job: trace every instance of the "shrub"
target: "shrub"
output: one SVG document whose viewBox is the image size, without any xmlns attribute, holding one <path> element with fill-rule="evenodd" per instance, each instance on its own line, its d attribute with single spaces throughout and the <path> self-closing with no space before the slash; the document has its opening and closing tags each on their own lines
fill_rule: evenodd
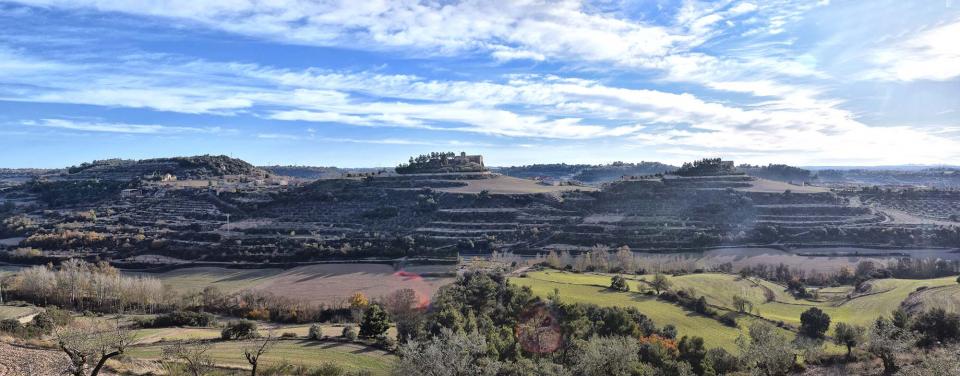
<svg viewBox="0 0 960 376">
<path fill-rule="evenodd" d="M 297 338 L 297 334 L 292 332 L 285 332 L 281 334 L 281 338 Z"/>
<path fill-rule="evenodd" d="M 327 363 L 325 362 L 315 369 L 310 372 L 309 375 L 314 376 L 338 376 L 347 375 L 344 369 L 337 365 L 332 363 Z"/>
<path fill-rule="evenodd" d="M 153 327 L 187 326 L 201 327 L 212 326 L 215 322 L 215 317 L 211 314 L 205 312 L 201 313 L 189 311 L 175 311 L 158 316 L 150 322 L 148 324 Z"/>
<path fill-rule="evenodd" d="M 381 348 L 388 351 L 392 351 L 396 348 L 397 342 L 394 337 L 386 336 L 381 336 L 377 338 L 376 345 Z"/>
<path fill-rule="evenodd" d="M 12 334 L 17 334 L 22 329 L 22 325 L 18 320 L 14 319 L 5 319 L 0 321 L 0 331 Z"/>
<path fill-rule="evenodd" d="M 221 338 L 225 340 L 230 340 L 237 339 L 235 340 L 255 338 L 258 337 L 257 328 L 257 324 L 254 322 L 246 320 L 242 320 L 238 321 L 232 322 L 221 332 Z"/>
<path fill-rule="evenodd" d="M 342 333 L 342 337 L 343 337 L 351 341 L 355 341 L 358 337 L 358 334 L 356 330 L 353 326 L 346 326 L 345 328 L 344 326 Z"/>
<path fill-rule="evenodd" d="M 623 277 L 619 275 L 614 275 L 611 280 L 610 289 L 618 291 L 625 291 L 623 292 L 631 291 L 629 285 Z"/>
<path fill-rule="evenodd" d="M 734 373 L 739 369 L 739 362 L 738 358 L 722 348 L 712 348 L 706 351 L 705 359 L 703 360 L 704 368 L 712 370 L 714 375 L 722 375 Z"/>
<path fill-rule="evenodd" d="M 323 337 L 321 325 L 317 324 L 312 324 L 309 329 L 308 336 L 308 338 L 314 340 L 318 340 L 322 338 Z"/>
<path fill-rule="evenodd" d="M 737 314 L 732 312 L 729 312 L 719 317 L 718 320 L 725 325 L 735 328 L 738 326 L 737 323 Z"/>
</svg>

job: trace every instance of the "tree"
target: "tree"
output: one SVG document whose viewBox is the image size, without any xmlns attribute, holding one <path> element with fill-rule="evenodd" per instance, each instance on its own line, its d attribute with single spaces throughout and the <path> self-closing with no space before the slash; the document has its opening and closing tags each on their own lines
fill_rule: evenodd
<svg viewBox="0 0 960 376">
<path fill-rule="evenodd" d="M 487 376 L 497 375 L 502 365 L 499 361 L 488 357 L 487 352 L 488 347 L 485 337 L 476 333 L 455 332 L 443 327 L 439 335 L 427 340 L 412 339 L 399 347 L 397 351 L 399 358 L 393 370 L 394 375 L 408 375 Z"/>
<path fill-rule="evenodd" d="M 361 292 L 355 292 L 351 297 L 349 301 L 351 308 L 361 310 L 365 309 L 369 305 L 369 301 L 365 294 Z"/>
<path fill-rule="evenodd" d="M 678 344 L 679 359 L 685 361 L 691 365 L 695 373 L 699 375 L 705 374 L 704 361 L 707 355 L 707 350 L 704 345 L 704 341 L 702 337 L 691 337 L 683 336 Z"/>
<path fill-rule="evenodd" d="M 759 321 L 751 325 L 748 330 L 749 337 L 738 337 L 737 342 L 744 364 L 758 373 L 767 376 L 780 376 L 788 374 L 793 366 L 796 358 L 793 347 L 787 338 L 777 333 L 775 327 L 765 322 Z"/>
<path fill-rule="evenodd" d="M 912 318 L 909 312 L 902 307 L 899 307 L 892 312 L 892 324 L 898 328 L 903 329 L 907 329 L 911 326 Z"/>
<path fill-rule="evenodd" d="M 740 295 L 733 295 L 733 305 L 737 310 L 738 312 L 745 313 L 749 312 L 753 310 L 753 303 Z"/>
<path fill-rule="evenodd" d="M 397 335 L 398 340 L 405 340 L 410 337 L 415 335 L 421 325 L 422 307 L 425 302 L 421 302 L 417 294 L 413 289 L 407 288 L 395 291 L 383 299 L 382 305 L 389 315 L 391 320 L 396 323 Z"/>
<path fill-rule="evenodd" d="M 83 376 L 92 361 L 96 362 L 89 376 L 97 376 L 107 360 L 123 354 L 131 340 L 129 333 L 118 321 L 113 326 L 104 322 L 80 322 L 67 327 L 62 327 L 55 331 L 55 336 L 59 347 L 68 357 L 71 363 L 70 372 L 76 376 Z"/>
<path fill-rule="evenodd" d="M 842 346 L 846 346 L 847 350 L 847 358 L 850 358 L 852 353 L 852 348 L 855 347 L 862 342 L 865 330 L 863 327 L 854 325 L 847 324 L 839 321 L 835 326 L 834 338 L 833 339 L 835 344 Z"/>
<path fill-rule="evenodd" d="M 579 340 L 575 343 L 572 355 L 571 367 L 576 375 L 591 376 L 619 375 L 627 376 L 640 365 L 638 355 L 640 349 L 637 340 L 631 337 L 621 336 L 601 337 L 595 336 L 587 340 Z"/>
<path fill-rule="evenodd" d="M 897 327 L 890 321 L 881 317 L 876 320 L 869 333 L 867 347 L 867 351 L 881 359 L 886 374 L 893 374 L 899 367 L 897 359 L 897 355 L 907 352 L 914 346 L 915 338 L 910 331 Z"/>
<path fill-rule="evenodd" d="M 162 352 L 164 358 L 180 362 L 187 372 L 195 376 L 205 375 L 214 365 L 213 359 L 207 353 L 212 347 L 212 343 L 208 342 L 192 342 L 178 341 L 171 345 L 163 347 Z"/>
<path fill-rule="evenodd" d="M 360 336 L 365 337 L 378 337 L 385 333 L 389 328 L 389 321 L 386 313 L 379 304 L 373 304 L 364 313 L 360 326 Z"/>
<path fill-rule="evenodd" d="M 260 341 L 258 345 L 246 348 L 243 349 L 245 359 L 252 367 L 251 376 L 257 376 L 257 371 L 260 359 L 262 355 L 269 351 L 271 347 L 275 344 L 275 339 L 272 332 L 271 332 Z"/>
<path fill-rule="evenodd" d="M 247 320 L 242 320 L 231 323 L 221 331 L 221 338 L 225 340 L 230 340 L 237 339 L 235 340 L 255 338 L 258 336 L 257 329 L 257 325 L 255 322 Z"/>
<path fill-rule="evenodd" d="M 629 285 L 623 277 L 619 275 L 616 275 L 611 278 L 611 282 L 610 289 L 626 292 L 630 291 Z"/>
<path fill-rule="evenodd" d="M 822 339 L 829 327 L 831 319 L 827 314 L 818 308 L 812 307 L 801 314 L 800 320 L 801 322 L 800 333 L 810 338 L 817 339 Z"/>
<path fill-rule="evenodd" d="M 929 346 L 938 343 L 943 343 L 960 339 L 960 315 L 950 312 L 946 312 L 943 308 L 935 307 L 926 312 L 919 315 L 913 322 L 911 329 L 921 335 L 920 345 Z"/>
<path fill-rule="evenodd" d="M 657 273 L 654 277 L 650 284 L 652 288 L 656 291 L 658 295 L 663 291 L 667 290 L 673 285 L 665 275 L 661 273 Z"/>
</svg>

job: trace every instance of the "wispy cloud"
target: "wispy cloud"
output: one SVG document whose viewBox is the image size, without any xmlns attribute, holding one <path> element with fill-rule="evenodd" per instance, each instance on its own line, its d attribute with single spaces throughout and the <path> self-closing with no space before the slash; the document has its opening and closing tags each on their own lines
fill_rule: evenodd
<svg viewBox="0 0 960 376">
<path fill-rule="evenodd" d="M 880 67 L 867 73 L 867 78 L 902 81 L 929 80 L 940 81 L 949 80 L 960 76 L 960 26 L 960 18 L 955 21 L 914 34 L 890 47 L 884 48 L 875 52 L 872 61 Z"/>
<path fill-rule="evenodd" d="M 56 128 L 78 131 L 95 132 L 137 134 L 172 134 L 195 133 L 216 133 L 221 131 L 220 127 L 204 128 L 158 125 L 130 124 L 123 123 L 93 122 L 76 121 L 65 119 L 43 119 L 39 121 L 28 120 L 23 122 L 23 125 L 35 127 Z"/>
</svg>

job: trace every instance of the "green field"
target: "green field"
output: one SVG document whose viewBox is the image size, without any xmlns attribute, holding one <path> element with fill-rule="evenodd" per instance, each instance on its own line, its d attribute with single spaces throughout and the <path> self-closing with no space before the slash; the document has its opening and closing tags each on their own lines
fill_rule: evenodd
<svg viewBox="0 0 960 376">
<path fill-rule="evenodd" d="M 553 292 L 555 288 L 559 290 L 561 300 L 568 302 L 590 303 L 602 306 L 622 306 L 635 307 L 654 321 L 657 326 L 672 324 L 677 328 L 679 335 L 701 336 L 712 346 L 719 346 L 731 351 L 736 351 L 735 339 L 740 335 L 740 330 L 726 326 L 711 318 L 689 312 L 676 305 L 658 300 L 654 297 L 635 292 L 615 292 L 607 289 L 611 277 L 599 275 L 580 274 L 552 271 L 550 272 L 532 272 L 525 278 L 511 278 L 511 283 L 523 286 L 529 286 L 535 294 L 544 297 Z M 636 281 L 631 281 L 631 288 L 636 291 Z"/>
<path fill-rule="evenodd" d="M 280 340 L 264 357 L 261 366 L 286 362 L 311 366 L 318 366 L 324 363 L 334 363 L 349 372 L 365 370 L 374 375 L 387 375 L 391 367 L 394 357 L 386 352 L 374 348 L 361 345 L 335 342 L 324 342 L 304 340 Z M 243 348 L 255 345 L 253 341 L 229 341 L 227 342 L 216 342 L 213 347 L 208 353 L 217 365 L 235 367 L 250 367 L 243 357 Z M 161 358 L 162 345 L 158 344 L 134 347 L 127 350 L 127 355 L 135 358 L 152 360 Z"/>
<path fill-rule="evenodd" d="M 834 323 L 843 322 L 867 326 L 880 315 L 888 315 L 920 286 L 941 287 L 928 291 L 930 304 L 957 308 L 960 304 L 960 288 L 955 277 L 924 280 L 887 279 L 871 281 L 872 286 L 869 292 L 850 299 L 846 296 L 854 290 L 850 285 L 825 289 L 818 301 L 800 300 L 788 293 L 784 287 L 768 281 L 753 278 L 745 279 L 735 275 L 714 273 L 668 276 L 673 291 L 692 289 L 696 295 L 705 297 L 709 305 L 733 311 L 733 295 L 740 295 L 754 303 L 755 310 L 765 319 L 782 322 L 799 327 L 800 316 L 807 308 L 818 307 L 830 315 Z M 652 280 L 652 275 L 626 276 L 632 292 L 617 292 L 609 290 L 611 274 L 589 273 L 574 273 L 552 270 L 528 272 L 525 278 L 512 278 L 511 283 L 530 287 L 536 295 L 545 297 L 557 288 L 563 301 L 589 303 L 605 306 L 622 306 L 635 307 L 654 321 L 659 326 L 670 324 L 676 326 L 680 335 L 693 335 L 703 337 L 710 346 L 718 346 L 732 351 L 736 350 L 735 341 L 742 331 L 728 327 L 711 318 L 696 314 L 674 304 L 662 301 L 638 292 L 651 289 L 646 281 Z M 739 328 L 746 328 L 755 318 L 740 316 Z M 772 296 L 773 300 L 768 302 L 766 296 Z"/>
</svg>

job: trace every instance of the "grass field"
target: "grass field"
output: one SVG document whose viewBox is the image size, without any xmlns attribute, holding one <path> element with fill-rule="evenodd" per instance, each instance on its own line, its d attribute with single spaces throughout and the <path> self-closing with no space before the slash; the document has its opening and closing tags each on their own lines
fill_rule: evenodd
<svg viewBox="0 0 960 376">
<path fill-rule="evenodd" d="M 563 301 L 595 304 L 601 306 L 622 306 L 635 307 L 654 321 L 657 326 L 672 324 L 676 326 L 679 334 L 703 337 L 710 346 L 722 347 L 730 351 L 736 351 L 735 339 L 740 335 L 740 330 L 726 326 L 711 318 L 689 312 L 680 307 L 637 292 L 614 292 L 607 289 L 611 278 L 605 276 L 557 272 L 532 272 L 525 278 L 511 278 L 511 283 L 523 286 L 529 286 L 535 294 L 544 297 L 553 292 L 555 288 L 559 290 L 560 296 Z M 636 281 L 631 281 L 632 289 L 636 291 Z"/>
<path fill-rule="evenodd" d="M 262 366 L 282 362 L 312 366 L 318 366 L 324 363 L 334 363 L 349 372 L 365 370 L 374 375 L 387 375 L 392 364 L 394 356 L 381 350 L 357 344 L 351 344 L 335 342 L 324 342 L 304 340 L 281 340 L 264 356 Z M 208 353 L 217 365 L 234 367 L 250 367 L 243 357 L 243 349 L 255 345 L 253 341 L 230 341 L 226 342 L 216 342 Z M 127 350 L 127 355 L 139 359 L 153 360 L 161 358 L 162 350 L 162 345 L 158 344 L 134 347 Z"/>
<path fill-rule="evenodd" d="M 911 306 L 916 305 L 910 310 L 917 311 L 921 311 L 936 307 L 944 308 L 945 310 L 955 312 L 960 312 L 960 284 L 956 283 L 939 287 L 926 289 L 915 294 L 908 298 L 908 302 Z"/>
<path fill-rule="evenodd" d="M 818 307 L 831 316 L 833 323 L 842 322 L 866 326 L 882 315 L 887 316 L 920 286 L 936 287 L 920 293 L 926 304 L 956 308 L 960 307 L 960 288 L 955 277 L 924 280 L 887 279 L 871 281 L 872 287 L 868 293 L 847 300 L 846 295 L 853 291 L 851 285 L 825 289 L 820 301 L 798 300 L 787 292 L 784 287 L 768 281 L 755 279 L 743 279 L 735 275 L 712 273 L 667 276 L 672 284 L 671 290 L 691 289 L 698 295 L 704 296 L 709 304 L 733 311 L 733 295 L 740 295 L 754 303 L 755 309 L 765 319 L 784 322 L 795 327 L 799 326 L 801 313 L 812 307 Z M 545 297 L 557 288 L 563 301 L 590 303 L 602 306 L 622 306 L 635 307 L 653 320 L 659 326 L 670 324 L 676 325 L 679 335 L 694 335 L 703 337 L 710 346 L 718 346 L 732 351 L 736 349 L 735 341 L 741 331 L 725 326 L 713 319 L 690 312 L 678 306 L 637 292 L 650 289 L 646 282 L 652 280 L 652 275 L 626 276 L 632 292 L 616 292 L 608 290 L 611 274 L 587 273 L 580 274 L 552 270 L 529 272 L 525 278 L 512 278 L 511 283 L 531 287 L 535 294 Z M 740 328 L 746 328 L 755 318 L 743 315 L 739 320 Z M 773 297 L 773 301 L 767 302 L 768 295 Z"/>
<path fill-rule="evenodd" d="M 0 320 L 5 319 L 9 319 L 18 318 L 32 314 L 38 312 L 39 310 L 38 308 L 30 306 L 26 307 L 22 307 L 6 305 L 0 305 Z"/>
</svg>

